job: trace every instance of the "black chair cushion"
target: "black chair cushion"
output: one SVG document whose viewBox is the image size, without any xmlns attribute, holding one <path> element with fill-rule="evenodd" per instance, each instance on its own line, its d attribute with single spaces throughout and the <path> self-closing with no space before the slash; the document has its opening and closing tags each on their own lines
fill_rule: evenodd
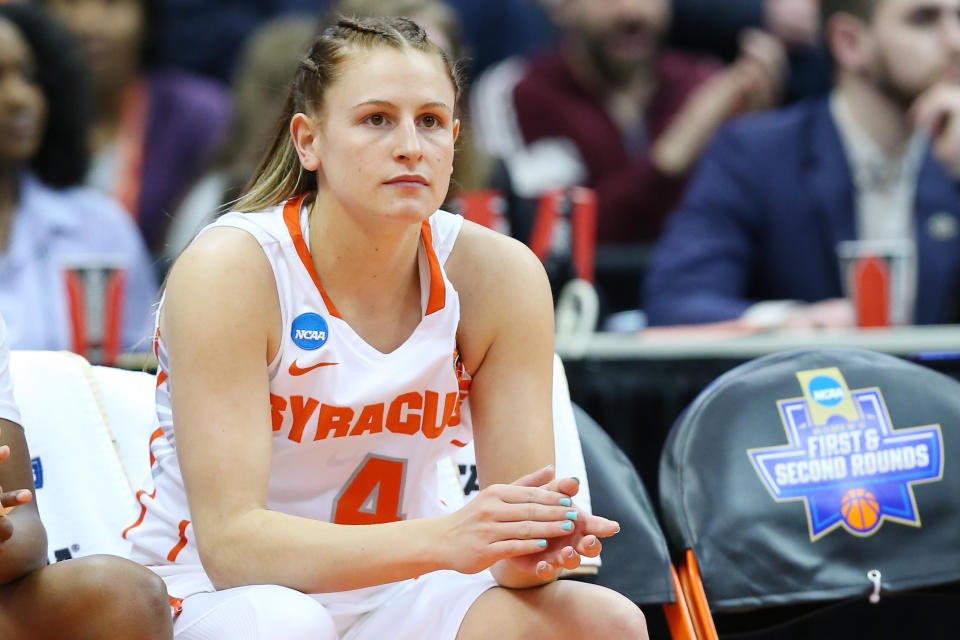
<svg viewBox="0 0 960 640">
<path fill-rule="evenodd" d="M 670 572 L 670 558 L 668 548 L 647 493 L 631 462 L 604 430 L 581 408 L 574 405 L 574 413 L 583 452 L 586 470 L 589 479 L 593 513 L 618 521 L 622 529 L 617 535 L 603 540 L 602 565 L 597 576 L 585 576 L 580 579 L 605 586 L 619 592 L 638 604 L 676 602 Z"/>
<path fill-rule="evenodd" d="M 783 352 L 754 360 L 728 372 L 703 391 L 674 424 L 661 458 L 660 495 L 668 538 L 676 550 L 694 549 L 709 602 L 716 611 L 840 598 L 872 591 L 867 571 L 879 570 L 884 590 L 898 591 L 960 580 L 960 466 L 960 383 L 931 370 L 887 355 L 855 350 L 823 349 Z"/>
</svg>

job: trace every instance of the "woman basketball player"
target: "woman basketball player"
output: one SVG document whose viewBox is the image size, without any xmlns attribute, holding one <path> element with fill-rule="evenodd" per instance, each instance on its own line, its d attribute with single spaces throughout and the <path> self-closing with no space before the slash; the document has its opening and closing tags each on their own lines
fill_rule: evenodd
<svg viewBox="0 0 960 640">
<path fill-rule="evenodd" d="M 466 640 L 476 638 L 643 638 L 646 634 L 643 616 L 625 597 L 595 585 L 553 580 L 556 572 L 600 551 L 598 538 L 615 534 L 617 523 L 578 512 L 570 499 L 578 489 L 573 478 L 554 479 L 551 392 L 553 343 L 551 294 L 541 265 L 523 245 L 436 209 L 446 195 L 459 125 L 456 118 L 457 76 L 441 51 L 409 19 L 342 19 L 319 36 L 296 72 L 274 142 L 237 207 L 201 233 L 172 268 L 158 315 L 158 427 L 151 442 L 155 491 L 141 492 L 142 516 L 126 533 L 139 559 L 163 577 L 176 606 L 175 638 Z M 482 492 L 464 507 L 451 513 L 438 496 L 438 461 L 474 436 Z"/>
</svg>

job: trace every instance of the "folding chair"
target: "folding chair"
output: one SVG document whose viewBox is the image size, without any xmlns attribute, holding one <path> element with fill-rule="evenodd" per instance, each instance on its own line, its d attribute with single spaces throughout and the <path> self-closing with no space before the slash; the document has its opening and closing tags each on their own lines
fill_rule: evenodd
<svg viewBox="0 0 960 640">
<path fill-rule="evenodd" d="M 960 383 L 941 374 L 887 355 L 844 349 L 790 351 L 763 357 L 731 370 L 705 389 L 676 422 L 666 442 L 660 465 L 660 497 L 668 540 L 681 555 L 680 582 L 691 607 L 698 638 L 718 638 L 718 630 L 757 633 L 774 624 L 773 637 L 784 638 L 797 625 L 812 635 L 811 625 L 818 621 L 828 628 L 824 637 L 887 637 L 899 625 L 909 637 L 956 637 L 946 622 L 951 610 L 945 603 L 960 604 L 951 585 L 960 581 L 960 469 L 954 469 L 960 444 Z M 927 594 L 935 604 L 931 615 L 913 616 Z M 916 591 L 939 586 L 937 591 Z"/>
<path fill-rule="evenodd" d="M 621 530 L 617 535 L 603 540 L 602 563 L 598 574 L 581 576 L 577 579 L 608 587 L 624 595 L 639 605 L 661 605 L 671 637 L 677 640 L 692 640 L 696 638 L 693 617 L 672 564 L 666 542 L 648 495 L 632 463 L 605 431 L 580 407 L 572 405 L 582 448 L 587 475 L 590 479 L 593 510 L 599 514 L 620 522 Z M 647 611 L 651 637 L 656 637 L 657 621 Z"/>
</svg>

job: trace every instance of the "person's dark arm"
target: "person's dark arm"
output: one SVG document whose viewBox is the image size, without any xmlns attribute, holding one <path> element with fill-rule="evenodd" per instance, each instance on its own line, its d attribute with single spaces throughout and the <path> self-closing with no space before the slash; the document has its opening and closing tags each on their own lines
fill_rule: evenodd
<svg viewBox="0 0 960 640">
<path fill-rule="evenodd" d="M 728 127 L 719 134 L 704 156 L 679 209 L 672 214 L 655 252 L 645 285 L 645 309 L 650 325 L 667 325 L 716 322 L 740 317 L 755 301 L 747 298 L 749 285 L 756 265 L 759 205 L 757 201 L 756 171 L 744 142 Z"/>
<path fill-rule="evenodd" d="M 31 500 L 23 505 L 24 494 L 18 493 L 27 490 L 32 494 L 34 490 L 33 477 L 27 445 L 23 430 L 19 425 L 8 420 L 0 419 L 0 486 L 2 490 L 0 501 L 7 507 L 17 504 L 6 516 L 0 515 L 0 585 L 8 583 L 47 564 L 47 544 L 46 533 L 40 520 L 35 501 Z M 4 445 L 10 448 L 7 457 Z M 0 514 L 7 510 L 0 506 Z"/>
</svg>

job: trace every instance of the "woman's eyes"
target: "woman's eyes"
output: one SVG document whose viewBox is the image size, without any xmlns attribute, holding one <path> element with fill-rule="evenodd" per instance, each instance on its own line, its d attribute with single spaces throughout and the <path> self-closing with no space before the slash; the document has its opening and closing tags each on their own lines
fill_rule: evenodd
<svg viewBox="0 0 960 640">
<path fill-rule="evenodd" d="M 421 117 L 421 122 L 425 127 L 430 128 L 440 128 L 442 124 L 441 120 L 437 117 L 433 115 L 428 114 Z"/>
<path fill-rule="evenodd" d="M 438 116 L 431 114 L 427 114 L 420 117 L 418 123 L 422 126 L 428 129 L 436 129 L 443 128 L 443 120 Z M 375 127 L 381 127 L 386 125 L 390 122 L 387 116 L 381 113 L 377 113 L 367 116 L 363 121 Z"/>
</svg>

